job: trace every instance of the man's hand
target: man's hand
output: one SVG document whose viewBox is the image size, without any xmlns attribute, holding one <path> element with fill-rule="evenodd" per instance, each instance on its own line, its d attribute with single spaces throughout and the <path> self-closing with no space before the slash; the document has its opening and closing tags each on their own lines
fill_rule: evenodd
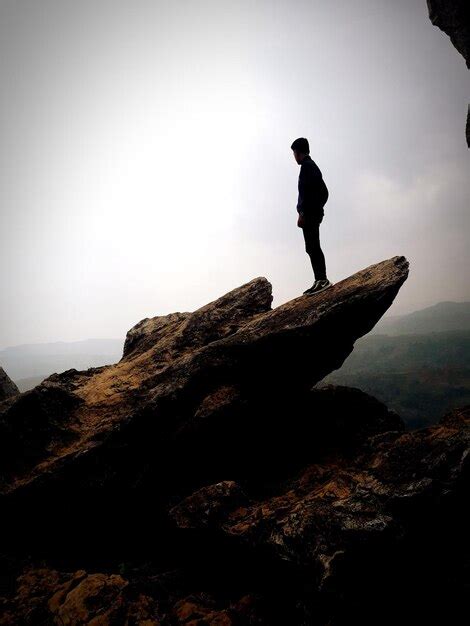
<svg viewBox="0 0 470 626">
<path fill-rule="evenodd" d="M 298 218 L 297 225 L 298 227 L 303 228 L 305 224 L 305 219 L 303 213 L 299 213 Z"/>
</svg>

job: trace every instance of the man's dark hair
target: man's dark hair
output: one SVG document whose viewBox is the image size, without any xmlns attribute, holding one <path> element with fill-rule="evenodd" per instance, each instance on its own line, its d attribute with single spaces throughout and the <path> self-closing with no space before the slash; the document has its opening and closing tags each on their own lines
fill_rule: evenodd
<svg viewBox="0 0 470 626">
<path fill-rule="evenodd" d="M 309 154 L 309 144 L 307 139 L 302 137 L 301 138 L 297 138 L 291 145 L 291 149 L 304 154 Z"/>
</svg>

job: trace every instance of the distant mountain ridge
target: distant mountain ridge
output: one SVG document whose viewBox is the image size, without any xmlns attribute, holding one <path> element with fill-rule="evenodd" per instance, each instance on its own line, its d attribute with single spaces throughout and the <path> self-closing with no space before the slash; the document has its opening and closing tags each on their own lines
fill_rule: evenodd
<svg viewBox="0 0 470 626">
<path fill-rule="evenodd" d="M 431 306 L 403 315 L 395 315 L 382 318 L 379 322 L 369 334 L 390 334 L 397 335 L 411 333 L 416 333 L 423 334 L 431 332 L 439 332 L 457 330 L 470 330 L 470 302 L 466 301 L 462 302 L 446 301 L 442 301 Z"/>
<path fill-rule="evenodd" d="M 75 368 L 80 370 L 114 363 L 122 357 L 124 339 L 108 339 L 92 338 L 73 342 L 67 342 L 61 341 L 49 343 L 25 344 L 8 347 L 0 351 L 0 364 L 14 382 L 24 379 L 42 379 L 55 372 L 59 373 L 71 368 Z M 20 385 L 21 391 L 25 390 L 24 386 Z"/>
<path fill-rule="evenodd" d="M 353 386 L 373 395 L 398 413 L 410 426 L 419 427 L 436 421 L 442 413 L 455 407 L 470 402 L 470 302 L 443 301 L 431 306 L 406 315 L 383 317 L 369 334 L 359 339 L 355 344 L 354 349 L 341 368 L 333 372 L 324 379 L 323 384 L 339 384 Z"/>
<path fill-rule="evenodd" d="M 115 351 L 117 346 L 122 350 L 123 339 L 113 338 L 90 338 L 86 339 L 68 342 L 64 341 L 28 343 L 9 346 L 0 350 L 0 355 L 23 352 L 41 354 L 62 353 L 78 353 L 103 352 Z"/>
<path fill-rule="evenodd" d="M 373 335 L 369 334 L 359 339 L 356 343 L 353 351 L 339 371 L 343 373 L 378 373 L 388 375 L 390 371 L 409 371 L 419 368 L 428 367 L 432 368 L 453 367 L 470 368 L 470 329 L 468 330 L 454 330 L 438 332 L 405 334 L 392 336 L 379 334 Z"/>
</svg>

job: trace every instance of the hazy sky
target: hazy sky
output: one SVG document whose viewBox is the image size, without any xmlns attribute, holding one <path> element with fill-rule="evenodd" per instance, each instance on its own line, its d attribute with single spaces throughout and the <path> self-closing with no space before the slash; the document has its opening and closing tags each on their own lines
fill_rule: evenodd
<svg viewBox="0 0 470 626">
<path fill-rule="evenodd" d="M 21 343 L 121 336 L 141 318 L 194 309 L 257 276 L 265 276 L 273 283 L 274 306 L 299 295 L 314 279 L 296 214 L 298 168 L 289 145 L 298 136 L 306 136 L 330 191 L 320 232 L 329 278 L 334 283 L 371 264 L 401 254 L 410 261 L 410 276 L 388 312 L 401 314 L 445 300 L 470 300 L 470 196 L 469 153 L 464 134 L 469 88 L 467 66 L 446 35 L 430 23 L 425 0 L 228 0 L 0 0 L 0 245 L 1 277 L 0 348 Z"/>
</svg>

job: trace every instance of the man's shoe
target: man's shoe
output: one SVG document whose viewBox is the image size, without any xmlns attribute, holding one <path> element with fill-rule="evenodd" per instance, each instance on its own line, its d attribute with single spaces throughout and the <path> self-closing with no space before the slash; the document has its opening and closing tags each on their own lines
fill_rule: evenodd
<svg viewBox="0 0 470 626">
<path fill-rule="evenodd" d="M 315 282 L 314 286 L 308 291 L 308 295 L 316 294 L 333 285 L 328 279 L 322 279 L 324 280 L 319 280 Z"/>
<path fill-rule="evenodd" d="M 314 291 L 317 286 L 318 280 L 316 280 L 312 286 L 303 292 L 303 295 L 308 295 Z"/>
</svg>

